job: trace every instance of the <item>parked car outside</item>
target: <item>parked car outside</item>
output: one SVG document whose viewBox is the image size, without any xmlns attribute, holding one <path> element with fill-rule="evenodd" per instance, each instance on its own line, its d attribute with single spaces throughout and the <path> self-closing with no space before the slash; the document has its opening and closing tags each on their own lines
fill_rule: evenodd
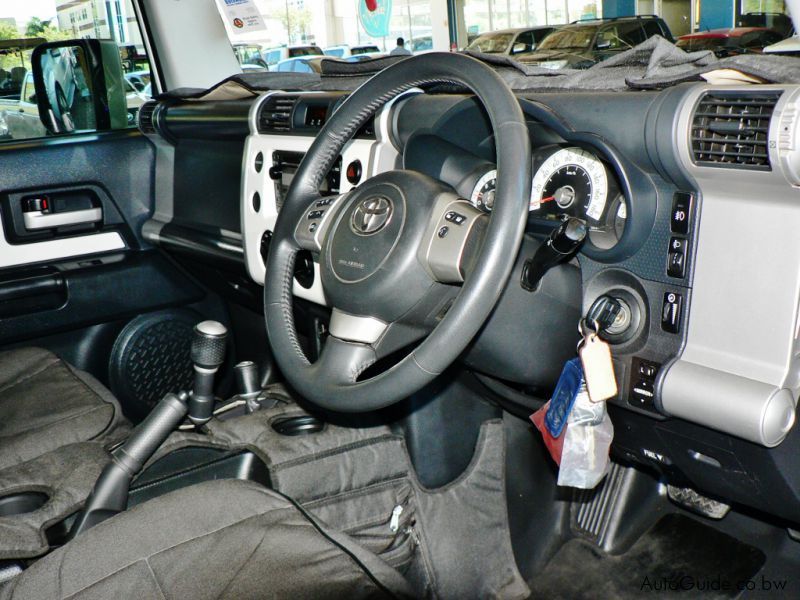
<svg viewBox="0 0 800 600">
<path fill-rule="evenodd" d="M 414 37 L 408 44 L 410 43 L 409 49 L 414 53 L 428 52 L 433 50 L 433 44 L 431 36 Z"/>
<path fill-rule="evenodd" d="M 295 46 L 286 46 L 271 48 L 264 51 L 263 56 L 264 60 L 267 64 L 270 70 L 280 62 L 288 59 L 307 56 L 320 56 L 325 54 L 319 46 L 313 45 L 297 45 Z"/>
<path fill-rule="evenodd" d="M 324 50 L 324 55 L 339 58 L 347 58 L 352 56 L 356 56 L 364 54 L 377 53 L 381 52 L 380 48 L 376 45 L 372 44 L 360 45 L 355 46 L 341 45 L 330 47 Z"/>
<path fill-rule="evenodd" d="M 675 45 L 688 52 L 707 50 L 712 51 L 718 58 L 754 52 L 761 53 L 765 47 L 773 44 L 783 39 L 781 34 L 773 30 L 765 28 L 743 27 L 728 29 L 717 29 L 689 34 L 679 37 Z"/>
<path fill-rule="evenodd" d="M 272 71 L 283 72 L 308 73 L 320 73 L 321 58 L 327 58 L 323 56 L 302 56 L 286 59 L 281 61 L 271 68 Z"/>
<path fill-rule="evenodd" d="M 658 16 L 637 16 L 579 21 L 558 28 L 545 38 L 534 52 L 519 57 L 520 61 L 529 65 L 552 69 L 571 68 L 584 69 L 631 48 L 656 35 L 673 42 L 673 37 L 666 23 Z"/>
<path fill-rule="evenodd" d="M 242 43 L 233 45 L 234 52 L 240 65 L 244 65 L 246 64 L 259 66 L 263 68 L 267 68 L 267 64 L 262 55 L 262 47 L 258 44 L 248 44 Z"/>
<path fill-rule="evenodd" d="M 541 27 L 508 29 L 484 33 L 479 36 L 467 46 L 466 50 L 490 54 L 499 54 L 511 56 L 532 52 L 545 37 L 553 31 L 555 27 L 541 26 Z"/>
<path fill-rule="evenodd" d="M 800 38 L 796 35 L 780 41 L 764 48 L 762 52 L 769 54 L 773 54 L 800 57 Z"/>
<path fill-rule="evenodd" d="M 141 71 L 136 71 L 125 73 L 125 77 L 133 86 L 138 91 L 142 92 L 151 80 L 151 74 L 149 70 L 139 70 Z"/>
<path fill-rule="evenodd" d="M 774 30 L 781 34 L 784 39 L 794 34 L 794 27 L 791 19 L 787 14 L 779 13 L 757 12 L 745 13 L 740 17 L 737 23 L 738 27 L 762 27 Z"/>
</svg>

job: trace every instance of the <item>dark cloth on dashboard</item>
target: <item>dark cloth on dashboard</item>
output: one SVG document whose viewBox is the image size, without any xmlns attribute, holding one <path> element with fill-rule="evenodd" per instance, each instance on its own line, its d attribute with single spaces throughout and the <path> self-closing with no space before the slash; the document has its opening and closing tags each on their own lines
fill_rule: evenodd
<svg viewBox="0 0 800 600">
<path fill-rule="evenodd" d="M 702 81 L 701 75 L 718 70 L 734 70 L 770 83 L 800 83 L 800 60 L 793 57 L 757 54 L 735 56 L 719 59 L 710 51 L 687 53 L 658 35 L 633 48 L 583 70 L 571 69 L 552 70 L 519 62 L 509 57 L 471 52 L 466 53 L 494 67 L 513 90 L 521 92 L 566 90 L 573 91 L 659 89 L 689 81 Z M 322 74 L 261 72 L 237 74 L 206 90 L 194 89 L 177 89 L 161 95 L 158 99 L 220 100 L 222 91 L 240 98 L 251 97 L 270 90 L 299 91 L 352 91 L 373 75 L 398 60 L 406 60 L 403 56 L 391 56 L 356 62 L 321 60 Z"/>
</svg>

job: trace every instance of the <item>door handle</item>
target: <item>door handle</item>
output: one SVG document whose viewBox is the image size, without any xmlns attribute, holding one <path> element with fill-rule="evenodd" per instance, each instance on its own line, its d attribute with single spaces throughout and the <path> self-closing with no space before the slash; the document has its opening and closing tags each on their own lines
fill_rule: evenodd
<svg viewBox="0 0 800 600">
<path fill-rule="evenodd" d="M 23 213 L 24 225 L 27 230 L 36 230 L 52 228 L 71 225 L 88 224 L 101 221 L 103 216 L 101 207 L 95 207 L 93 208 L 53 213 L 45 213 L 41 211 L 29 211 Z"/>
</svg>

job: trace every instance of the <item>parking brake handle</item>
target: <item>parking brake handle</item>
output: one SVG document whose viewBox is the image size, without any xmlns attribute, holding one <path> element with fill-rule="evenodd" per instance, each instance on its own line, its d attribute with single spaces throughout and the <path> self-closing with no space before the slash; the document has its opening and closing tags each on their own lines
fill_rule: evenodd
<svg viewBox="0 0 800 600">
<path fill-rule="evenodd" d="M 537 289 L 540 281 L 549 270 L 557 265 L 570 260 L 576 255 L 586 237 L 588 230 L 585 222 L 573 217 L 569 217 L 553 230 L 546 241 L 540 245 L 533 257 L 524 263 L 521 279 L 521 286 L 525 289 L 532 292 Z"/>
</svg>

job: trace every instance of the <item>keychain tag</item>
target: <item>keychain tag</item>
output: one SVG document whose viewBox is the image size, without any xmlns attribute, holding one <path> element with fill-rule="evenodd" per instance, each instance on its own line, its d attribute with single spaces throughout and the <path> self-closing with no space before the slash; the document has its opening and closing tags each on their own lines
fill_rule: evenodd
<svg viewBox="0 0 800 600">
<path fill-rule="evenodd" d="M 586 332 L 578 350 L 583 368 L 586 385 L 590 400 L 594 402 L 604 401 L 615 396 L 618 390 L 609 345 L 600 339 L 595 332 Z"/>
<path fill-rule="evenodd" d="M 575 358 L 565 364 L 548 405 L 544 423 L 549 433 L 555 438 L 561 435 L 578 394 L 585 388 L 581 365 L 579 359 Z"/>
</svg>

